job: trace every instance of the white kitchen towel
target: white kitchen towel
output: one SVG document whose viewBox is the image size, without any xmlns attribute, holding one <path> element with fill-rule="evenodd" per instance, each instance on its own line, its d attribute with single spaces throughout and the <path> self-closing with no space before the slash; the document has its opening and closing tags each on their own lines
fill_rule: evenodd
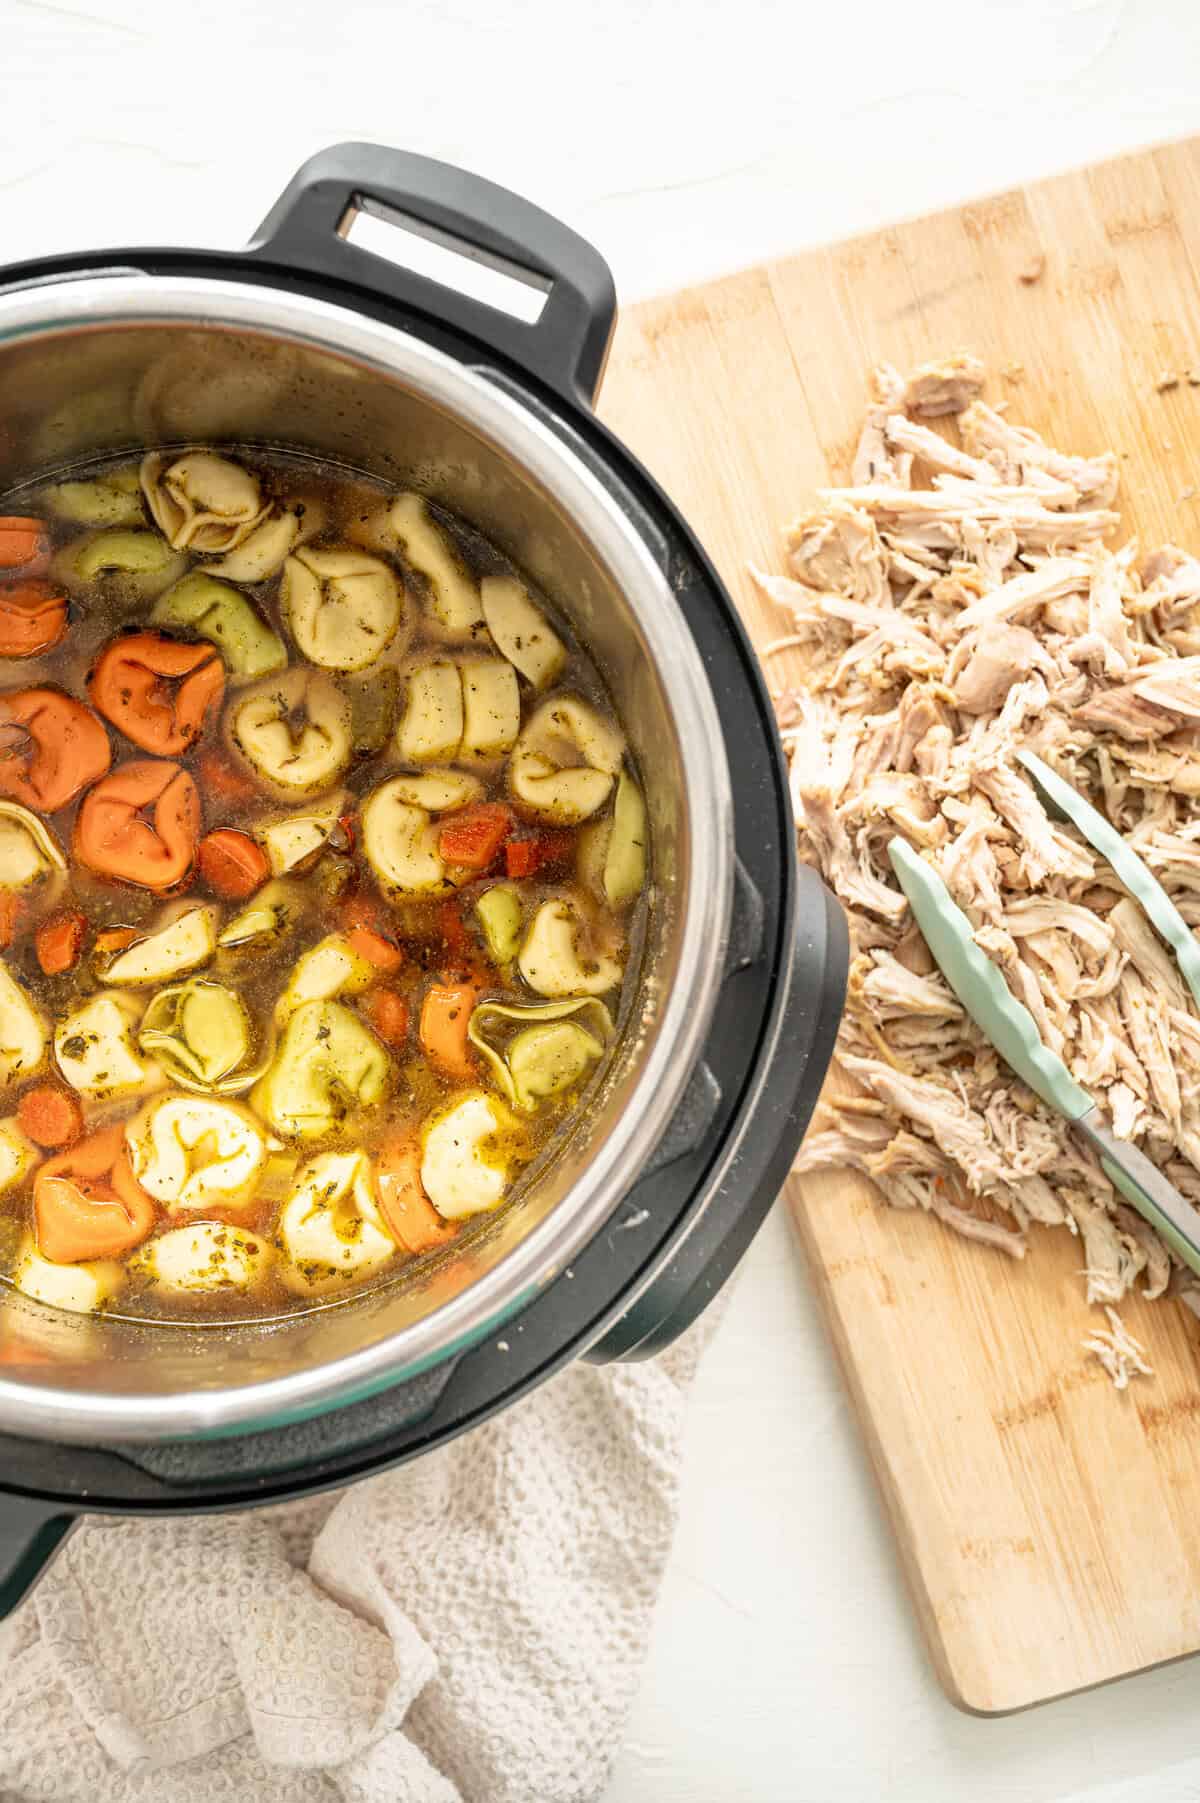
<svg viewBox="0 0 1200 1803">
<path fill-rule="evenodd" d="M 327 1498 L 276 1510 L 162 1523 L 91 1518 L 76 1534 L 0 1638 L 0 1798 L 76 1803 L 566 1803 L 584 1803 L 600 1794 L 634 1693 L 675 1520 L 684 1404 L 708 1320 L 657 1361 L 625 1367 L 572 1366 L 490 1423 L 410 1465 Z"/>
</svg>

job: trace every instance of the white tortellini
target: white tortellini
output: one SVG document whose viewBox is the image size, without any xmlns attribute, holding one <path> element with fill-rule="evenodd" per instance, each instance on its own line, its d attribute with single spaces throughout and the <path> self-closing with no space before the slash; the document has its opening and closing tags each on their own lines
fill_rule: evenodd
<svg viewBox="0 0 1200 1803">
<path fill-rule="evenodd" d="M 266 580 L 278 572 L 293 549 L 320 531 L 324 522 L 324 511 L 320 503 L 310 496 L 271 509 L 239 544 L 206 567 L 207 573 L 231 582 L 251 584 Z"/>
<path fill-rule="evenodd" d="M 607 1008 L 593 997 L 528 1006 L 481 1001 L 472 1012 L 467 1036 L 484 1057 L 506 1098 L 523 1113 L 534 1113 L 545 1100 L 573 1087 L 602 1056 L 615 1031 Z"/>
<path fill-rule="evenodd" d="M 4 962 L 0 959 L 0 1088 L 9 1086 L 35 1074 L 44 1063 L 49 1037 L 49 1022 L 11 973 Z"/>
<path fill-rule="evenodd" d="M 250 1110 L 236 1103 L 197 1095 L 168 1093 L 149 1102 L 126 1126 L 125 1137 L 130 1166 L 140 1185 L 173 1213 L 220 1205 L 235 1208 L 254 1198 L 258 1180 L 266 1162 L 267 1148 L 263 1129 Z"/>
<path fill-rule="evenodd" d="M 202 1093 L 232 1094 L 247 1088 L 262 1075 L 263 1065 L 247 1066 L 253 1040 L 249 1015 L 237 993 L 210 979 L 200 978 L 158 990 L 148 1005 L 138 1036 L 139 1050 L 155 1059 L 170 1079 L 180 1087 Z"/>
<path fill-rule="evenodd" d="M 54 1038 L 55 1057 L 62 1076 L 72 1088 L 96 1100 L 139 1094 L 161 1086 L 165 1078 L 154 1060 L 138 1056 L 135 1036 L 143 1014 L 142 1002 L 120 991 L 96 995 L 69 1012 L 56 1026 Z"/>
<path fill-rule="evenodd" d="M 454 1220 L 496 1208 L 503 1199 L 512 1174 L 515 1150 L 520 1144 L 520 1126 L 499 1099 L 480 1091 L 467 1094 L 429 1119 L 422 1131 L 421 1181 L 428 1198 L 442 1218 Z"/>
<path fill-rule="evenodd" d="M 301 872 L 303 866 L 324 848 L 335 829 L 346 805 L 346 796 L 340 789 L 317 806 L 260 823 L 253 829 L 267 856 L 273 876 L 282 877 L 291 872 Z M 294 918 L 300 904 L 300 892 L 292 889 L 290 912 Z M 265 892 L 260 892 L 253 905 L 264 904 Z M 238 943 L 222 933 L 221 944 Z M 280 892 L 274 888 L 271 893 L 278 898 Z"/>
<path fill-rule="evenodd" d="M 435 518 L 423 496 L 408 491 L 369 516 L 357 534 L 363 542 L 389 554 L 399 554 L 410 568 L 425 579 L 424 625 L 431 636 L 447 644 L 464 644 L 484 639 L 486 631 L 479 586 L 449 533 Z"/>
<path fill-rule="evenodd" d="M 218 944 L 222 949 L 239 950 L 245 947 L 262 947 L 277 941 L 302 917 L 306 905 L 303 891 L 299 886 L 276 880 L 268 883 L 252 900 L 229 921 L 219 935 Z M 321 838 L 303 854 L 307 857 L 325 841 Z M 264 849 L 270 850 L 264 835 Z"/>
<path fill-rule="evenodd" d="M 335 933 L 326 936 L 299 958 L 276 1005 L 275 1016 L 278 1025 L 283 1026 L 295 1011 L 307 1002 L 329 1000 L 341 995 L 354 995 L 368 988 L 379 974 L 375 966 L 355 952 L 343 934 Z"/>
<path fill-rule="evenodd" d="M 349 1279 L 359 1279 L 391 1258 L 397 1246 L 386 1230 L 379 1209 L 371 1159 L 361 1151 L 321 1153 L 304 1165 L 279 1217 L 279 1238 L 290 1263 L 283 1275 L 288 1287 L 307 1294 L 324 1293 Z"/>
<path fill-rule="evenodd" d="M 605 994 L 619 986 L 622 979 L 622 965 L 602 952 L 581 948 L 582 924 L 570 904 L 561 897 L 544 902 L 537 910 L 528 928 L 517 959 L 518 969 L 530 988 L 547 997 L 558 998 Z"/>
<path fill-rule="evenodd" d="M 238 463 L 206 449 L 179 453 L 149 453 L 143 459 L 140 472 L 143 492 L 154 522 L 173 549 L 203 553 L 227 553 L 243 542 L 269 511 L 258 479 Z"/>
<path fill-rule="evenodd" d="M 90 1313 L 99 1309 L 119 1292 L 125 1280 L 125 1273 L 120 1263 L 108 1260 L 61 1264 L 43 1258 L 31 1237 L 23 1243 L 12 1276 L 13 1285 L 25 1295 L 37 1301 L 75 1313 Z"/>
<path fill-rule="evenodd" d="M 364 801 L 361 816 L 363 851 L 382 891 L 389 897 L 433 893 L 452 887 L 452 877 L 439 849 L 439 827 L 432 815 L 462 807 L 483 793 L 477 779 L 460 771 L 430 769 L 417 774 L 402 774 L 380 785 Z"/>
<path fill-rule="evenodd" d="M 140 1277 L 149 1279 L 157 1290 L 180 1295 L 249 1290 L 270 1270 L 274 1254 L 265 1239 L 245 1228 L 224 1223 L 200 1221 L 174 1228 L 145 1242 L 130 1259 L 130 1270 Z"/>
<path fill-rule="evenodd" d="M 66 858 L 55 836 L 36 814 L 14 802 L 0 800 L 0 889 L 23 890 L 48 879 L 60 880 L 66 869 Z"/>
<path fill-rule="evenodd" d="M 490 576 L 481 581 L 480 590 L 483 613 L 491 636 L 499 651 L 534 688 L 540 691 L 548 688 L 556 681 L 566 662 L 566 648 L 522 583 L 517 578 Z"/>
<path fill-rule="evenodd" d="M 616 910 L 626 907 L 639 895 L 645 883 L 648 833 L 645 803 L 639 788 L 624 771 L 618 781 L 612 817 L 590 823 L 580 835 L 578 865 L 580 878 L 598 899 Z"/>
<path fill-rule="evenodd" d="M 397 754 L 408 763 L 460 763 L 482 768 L 493 766 L 511 750 L 520 729 L 520 697 L 514 668 L 502 659 L 486 656 L 428 658 L 412 665 L 405 674 L 405 700 L 396 735 Z"/>
<path fill-rule="evenodd" d="M 41 1160 L 42 1155 L 39 1149 L 26 1137 L 15 1118 L 0 1119 L 0 1194 L 22 1182 Z"/>
<path fill-rule="evenodd" d="M 624 743 L 621 733 L 588 703 L 570 693 L 543 700 L 521 731 L 510 760 L 508 777 L 511 794 L 527 813 L 549 824 L 576 825 L 597 811 L 606 802 L 622 764 Z"/>
<path fill-rule="evenodd" d="M 263 784 L 288 800 L 316 796 L 340 780 L 352 758 L 349 703 L 331 680 L 320 672 L 298 666 L 242 692 L 228 708 L 226 730 L 231 745 Z"/>
<path fill-rule="evenodd" d="M 170 917 L 160 926 L 119 953 L 103 972 L 103 980 L 110 985 L 135 987 L 161 984 L 204 965 L 212 958 L 216 948 L 217 911 L 212 907 L 202 905 L 170 910 Z"/>
<path fill-rule="evenodd" d="M 391 1074 L 391 1062 L 377 1039 L 354 1013 L 337 1001 L 314 1001 L 300 1005 L 289 1019 L 269 1070 L 252 1093 L 252 1104 L 275 1132 L 284 1138 L 314 1140 L 330 1134 L 354 1109 L 376 1105 L 386 1092 Z"/>
<path fill-rule="evenodd" d="M 404 599 L 395 574 L 384 562 L 357 549 L 346 546 L 320 549 L 305 547 L 286 559 L 280 595 L 281 607 L 286 624 L 304 656 L 321 667 L 344 672 L 360 672 L 374 665 L 395 639 L 404 618 Z"/>
</svg>

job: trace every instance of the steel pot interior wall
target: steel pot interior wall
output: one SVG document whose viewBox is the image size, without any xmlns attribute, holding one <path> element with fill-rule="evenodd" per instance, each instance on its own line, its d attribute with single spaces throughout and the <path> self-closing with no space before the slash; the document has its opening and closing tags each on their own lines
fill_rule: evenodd
<svg viewBox="0 0 1200 1803">
<path fill-rule="evenodd" d="M 63 1314 L 8 1296 L 0 1313 L 4 1349 L 0 1423 L 21 1432 L 75 1438 L 202 1431 L 325 1406 L 411 1374 L 486 1331 L 556 1274 L 610 1213 L 670 1116 L 708 1022 L 727 922 L 730 870 L 729 788 L 719 728 L 702 669 L 662 575 L 603 487 L 508 394 L 419 342 L 318 302 L 232 284 L 151 282 L 134 274 L 63 285 L 48 312 L 44 295 L 0 295 L 0 494 L 38 475 L 125 449 L 206 441 L 304 450 L 439 498 L 498 543 L 568 618 L 609 683 L 645 785 L 652 824 L 654 883 L 641 975 L 622 1045 L 600 1090 L 582 1107 L 569 1144 L 519 1202 L 430 1270 L 361 1299 L 266 1327 L 175 1331 Z"/>
</svg>

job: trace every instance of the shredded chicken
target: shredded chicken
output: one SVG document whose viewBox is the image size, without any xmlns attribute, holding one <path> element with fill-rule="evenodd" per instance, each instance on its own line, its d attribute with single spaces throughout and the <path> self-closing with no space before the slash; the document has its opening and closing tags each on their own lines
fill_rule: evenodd
<svg viewBox="0 0 1200 1803">
<path fill-rule="evenodd" d="M 1108 1329 L 1097 1329 L 1082 1342 L 1084 1349 L 1096 1357 L 1103 1366 L 1118 1391 L 1126 1389 L 1131 1378 L 1136 1375 L 1153 1376 L 1153 1369 L 1146 1361 L 1144 1349 L 1139 1342 L 1127 1329 L 1115 1309 L 1106 1306 L 1105 1312 L 1110 1325 Z"/>
<path fill-rule="evenodd" d="M 1110 1327 L 1087 1343 L 1120 1387 L 1148 1366 L 1112 1308 L 1137 1285 L 1150 1298 L 1170 1291 L 1200 1313 L 1200 1287 L 1148 1225 L 1119 1199 L 1090 1150 L 1013 1076 L 962 1010 L 931 960 L 890 869 L 886 843 L 898 832 L 932 861 L 1044 1037 L 1125 1134 L 1200 1203 L 1200 1015 L 1168 951 L 1110 870 L 1070 827 L 1047 814 L 1014 754 L 1026 746 L 1048 759 L 1136 845 L 1189 921 L 1200 924 L 1200 560 L 1170 545 L 1138 563 L 1135 544 L 1109 550 L 1118 467 L 1114 454 L 1065 454 L 983 402 L 983 366 L 964 354 L 901 375 L 887 365 L 876 371 L 849 488 L 824 490 L 788 535 L 789 578 L 753 572 L 764 592 L 788 610 L 809 661 L 804 685 L 777 696 L 802 855 L 819 867 L 849 912 L 854 956 L 838 1054 L 845 1083 L 802 1150 L 798 1168 L 852 1166 L 896 1206 L 927 1209 L 967 1236 L 1023 1257 L 1031 1223 L 1064 1226 L 1080 1238 L 1089 1299 L 1109 1308 Z"/>
</svg>

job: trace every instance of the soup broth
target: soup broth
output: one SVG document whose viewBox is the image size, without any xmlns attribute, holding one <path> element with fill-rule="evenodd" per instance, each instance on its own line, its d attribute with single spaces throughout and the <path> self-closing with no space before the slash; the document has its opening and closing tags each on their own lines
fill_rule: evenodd
<svg viewBox="0 0 1200 1803">
<path fill-rule="evenodd" d="M 596 670 L 557 617 L 492 545 L 416 493 L 391 491 L 354 473 L 276 454 L 193 446 L 88 470 L 0 502 L 0 1279 L 48 1305 L 169 1322 L 264 1318 L 336 1302 L 438 1256 L 514 1197 L 561 1144 L 609 1062 L 635 965 L 648 862 L 645 806 L 623 733 Z"/>
</svg>

